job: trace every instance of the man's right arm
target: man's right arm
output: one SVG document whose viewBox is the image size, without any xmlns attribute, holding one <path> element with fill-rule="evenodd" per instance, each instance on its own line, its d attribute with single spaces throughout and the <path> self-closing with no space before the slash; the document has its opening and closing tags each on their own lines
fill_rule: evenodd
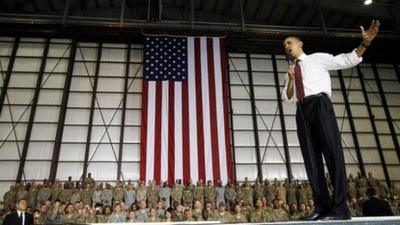
<svg viewBox="0 0 400 225">
<path fill-rule="evenodd" d="M 284 100 L 290 103 L 294 103 L 296 100 L 295 101 L 294 90 L 294 69 L 291 65 L 291 67 L 289 67 L 288 71 L 285 76 L 285 84 L 283 89 L 282 96 L 283 100 Z"/>
</svg>

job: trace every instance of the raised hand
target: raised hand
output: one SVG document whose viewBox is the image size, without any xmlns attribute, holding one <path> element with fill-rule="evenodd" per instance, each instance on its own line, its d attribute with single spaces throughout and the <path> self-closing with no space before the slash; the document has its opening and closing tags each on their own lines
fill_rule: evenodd
<svg viewBox="0 0 400 225">
<path fill-rule="evenodd" d="M 373 40 L 376 36 L 379 30 L 380 24 L 379 20 L 372 20 L 370 27 L 366 31 L 363 26 L 360 26 L 361 30 L 361 31 L 363 42 L 365 45 L 369 45 Z"/>
</svg>

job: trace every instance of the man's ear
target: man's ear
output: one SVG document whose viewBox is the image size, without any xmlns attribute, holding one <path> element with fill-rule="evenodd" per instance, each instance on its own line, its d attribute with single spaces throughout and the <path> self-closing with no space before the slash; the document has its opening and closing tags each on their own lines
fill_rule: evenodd
<svg viewBox="0 0 400 225">
<path fill-rule="evenodd" d="M 299 44 L 302 49 L 303 47 L 303 43 L 304 42 L 300 41 Z"/>
</svg>

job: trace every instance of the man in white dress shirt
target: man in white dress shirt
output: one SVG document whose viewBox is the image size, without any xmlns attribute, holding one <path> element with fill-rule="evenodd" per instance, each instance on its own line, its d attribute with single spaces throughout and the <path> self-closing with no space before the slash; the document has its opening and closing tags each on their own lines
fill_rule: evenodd
<svg viewBox="0 0 400 225">
<path fill-rule="evenodd" d="M 351 219 L 350 212 L 346 205 L 346 198 L 347 194 L 346 183 L 346 174 L 341 140 L 334 110 L 330 100 L 331 92 L 330 70 L 337 70 L 349 68 L 358 65 L 362 60 L 362 56 L 366 50 L 378 33 L 380 24 L 379 21 L 373 21 L 367 31 L 361 26 L 362 41 L 360 45 L 350 53 L 342 54 L 335 56 L 324 53 L 316 53 L 307 55 L 303 51 L 303 42 L 297 37 L 289 37 L 284 40 L 284 49 L 287 55 L 295 60 L 295 65 L 289 67 L 283 92 L 283 98 L 290 103 L 296 103 L 297 107 L 296 116 L 297 132 L 305 165 L 306 171 L 313 193 L 315 204 L 315 210 L 313 214 L 303 219 L 306 220 L 346 220 Z M 325 159 L 326 163 L 331 179 L 334 190 L 331 200 L 326 183 L 322 155 Z"/>
</svg>

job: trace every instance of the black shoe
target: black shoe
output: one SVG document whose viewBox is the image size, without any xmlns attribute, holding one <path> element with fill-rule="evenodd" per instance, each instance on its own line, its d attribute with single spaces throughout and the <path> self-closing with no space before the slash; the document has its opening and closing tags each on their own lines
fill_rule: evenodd
<svg viewBox="0 0 400 225">
<path fill-rule="evenodd" d="M 340 214 L 328 213 L 330 214 L 323 215 L 318 218 L 318 220 L 326 221 L 337 220 L 351 220 L 351 215 L 349 214 Z"/>
<path fill-rule="evenodd" d="M 309 221 L 315 221 L 319 219 L 319 218 L 323 216 L 323 215 L 317 212 L 314 212 L 313 214 L 303 217 L 302 220 Z"/>
</svg>

